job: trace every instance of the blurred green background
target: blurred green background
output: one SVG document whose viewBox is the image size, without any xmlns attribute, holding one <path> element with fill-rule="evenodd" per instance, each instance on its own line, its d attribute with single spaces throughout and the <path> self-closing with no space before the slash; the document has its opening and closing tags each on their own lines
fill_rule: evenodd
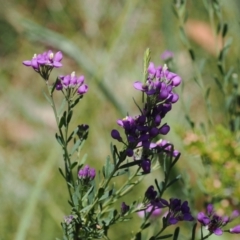
<svg viewBox="0 0 240 240">
<path fill-rule="evenodd" d="M 202 170 L 199 159 L 184 152 L 181 137 L 175 130 L 180 128 L 182 133 L 191 131 L 185 118 L 184 106 L 186 105 L 193 119 L 197 123 L 206 120 L 205 104 L 197 84 L 193 81 L 194 69 L 187 50 L 180 40 L 178 27 L 179 23 L 172 10 L 172 1 L 114 0 L 71 0 L 33 1 L 29 0 L 7 1 L 0 0 L 0 77 L 1 81 L 0 96 L 0 122 L 1 126 L 0 143 L 0 177 L 1 181 L 0 228 L 0 240 L 11 239 L 21 240 L 36 239 L 54 239 L 62 236 L 60 223 L 65 215 L 69 214 L 70 208 L 67 203 L 67 190 L 57 168 L 62 165 L 61 151 L 54 137 L 56 130 L 53 112 L 43 96 L 46 84 L 33 70 L 22 65 L 22 61 L 31 59 L 34 53 L 40 53 L 48 49 L 55 51 L 61 50 L 64 55 L 63 68 L 53 71 L 52 79 L 61 74 L 69 74 L 75 70 L 77 75 L 85 75 L 89 90 L 75 113 L 74 124 L 86 123 L 90 125 L 89 138 L 82 153 L 88 153 L 88 161 L 91 166 L 99 169 L 108 154 L 111 140 L 110 130 L 117 127 L 116 120 L 125 117 L 128 112 L 131 116 L 138 113 L 132 99 L 141 99 L 141 95 L 131 87 L 134 81 L 142 79 L 143 54 L 146 48 L 150 47 L 153 61 L 157 64 L 164 64 L 159 55 L 166 49 L 173 51 L 175 64 L 178 74 L 183 78 L 184 88 L 180 94 L 181 100 L 176 104 L 166 120 L 172 128 L 171 134 L 166 138 L 184 153 L 179 166 L 191 179 L 197 179 Z M 214 49 L 215 45 L 208 19 L 208 15 L 201 1 L 189 1 L 187 5 L 188 17 L 186 32 L 190 40 L 200 64 L 203 57 L 207 59 L 203 80 L 206 85 L 212 87 L 211 96 L 215 123 L 225 122 L 218 90 L 212 78 L 211 72 L 215 66 L 216 60 Z M 224 18 L 230 25 L 229 31 L 234 41 L 230 54 L 229 65 L 238 60 L 240 31 L 239 26 L 239 15 L 240 5 L 238 0 L 222 1 Z M 115 231 L 116 235 L 112 234 L 112 239 L 123 239 L 132 231 L 128 224 L 121 224 Z M 201 190 L 192 187 L 192 195 L 197 198 L 201 195 Z M 154 182 L 152 178 L 146 178 L 143 189 Z M 133 193 L 138 199 L 143 191 L 139 189 Z M 198 199 L 197 207 L 202 210 L 202 202 Z M 127 201 L 134 200 L 132 195 Z"/>
</svg>

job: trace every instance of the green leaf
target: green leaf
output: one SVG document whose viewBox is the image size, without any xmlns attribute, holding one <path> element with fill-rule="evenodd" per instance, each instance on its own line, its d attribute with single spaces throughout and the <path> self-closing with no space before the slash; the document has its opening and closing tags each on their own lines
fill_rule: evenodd
<svg viewBox="0 0 240 240">
<path fill-rule="evenodd" d="M 99 188 L 98 193 L 98 198 L 100 199 L 104 193 L 104 188 Z"/>
<path fill-rule="evenodd" d="M 52 107 L 53 103 L 52 105 L 52 100 L 44 91 L 43 94 L 46 99 L 51 105 Z"/>
<path fill-rule="evenodd" d="M 167 184 L 166 188 L 168 188 L 169 187 L 181 178 L 181 175 L 179 175 L 172 180 L 172 181 Z"/>
<path fill-rule="evenodd" d="M 88 198 L 88 195 L 93 191 L 93 187 L 92 185 L 84 196 L 83 195 L 82 201 L 83 201 Z"/>
<path fill-rule="evenodd" d="M 58 77 L 57 77 L 52 87 L 51 88 L 51 95 L 52 95 L 56 87 L 58 81 Z"/>
<path fill-rule="evenodd" d="M 148 73 L 148 71 L 147 71 L 151 58 L 151 53 L 149 48 L 147 48 L 144 54 L 144 64 L 143 79 L 143 83 L 145 83 L 147 79 Z"/>
<path fill-rule="evenodd" d="M 61 126 L 65 126 L 66 128 L 66 111 L 64 111 L 64 112 L 60 119 L 58 127 L 61 128 L 63 127 Z"/>
<path fill-rule="evenodd" d="M 59 168 L 59 171 L 61 175 L 62 175 L 65 180 L 66 178 L 61 168 Z"/>
<path fill-rule="evenodd" d="M 61 146 L 65 145 L 62 143 L 64 142 L 61 136 L 59 136 L 56 132 L 55 137 L 56 139 Z"/>
<path fill-rule="evenodd" d="M 74 108 L 79 102 L 80 100 L 83 96 L 81 94 L 72 104 L 71 102 L 70 108 Z"/>
<path fill-rule="evenodd" d="M 159 239 L 165 239 L 169 238 L 173 236 L 173 234 L 168 234 L 166 235 L 157 237 L 156 239 L 158 240 Z"/>
<path fill-rule="evenodd" d="M 228 24 L 226 23 L 223 24 L 222 37 L 224 38 L 226 36 L 228 29 Z"/>
<path fill-rule="evenodd" d="M 141 160 L 135 160 L 135 161 L 128 163 L 125 164 L 120 166 L 119 169 L 130 167 L 137 165 L 138 165 L 143 161 Z"/>
<path fill-rule="evenodd" d="M 79 164 L 77 162 L 73 162 L 71 165 L 71 169 L 72 169 Z"/>
<path fill-rule="evenodd" d="M 63 98 L 63 99 L 61 103 L 60 107 L 58 111 L 58 116 L 61 116 L 63 111 L 65 107 L 67 102 L 66 98 Z"/>
<path fill-rule="evenodd" d="M 114 164 L 112 164 L 109 156 L 108 155 L 104 168 L 104 175 L 107 180 L 111 175 L 114 170 L 115 166 L 114 168 Z"/>
<path fill-rule="evenodd" d="M 150 222 L 146 223 L 141 225 L 141 229 L 143 230 L 149 227 L 151 224 Z"/>
<path fill-rule="evenodd" d="M 66 123 L 69 124 L 72 118 L 73 112 L 74 111 L 70 110 L 67 116 L 67 120 Z"/>
<path fill-rule="evenodd" d="M 101 197 L 99 200 L 100 201 L 105 200 L 105 199 L 110 197 L 115 193 L 115 189 L 114 188 L 110 189 L 112 190 L 106 191 L 105 192 Z"/>
<path fill-rule="evenodd" d="M 189 49 L 191 49 L 190 46 L 188 39 L 183 28 L 184 27 L 181 27 L 179 28 L 180 32 L 179 30 L 180 34 L 180 38 L 183 43 L 185 46 L 186 47 Z"/>
<path fill-rule="evenodd" d="M 212 88 L 208 87 L 205 94 L 205 99 L 206 101 L 209 97 L 209 96 L 211 89 Z"/>
<path fill-rule="evenodd" d="M 181 228 L 177 227 L 174 232 L 173 239 L 173 240 L 177 240 L 179 235 L 180 229 Z"/>
<path fill-rule="evenodd" d="M 192 231 L 192 235 L 191 240 L 195 240 L 195 237 L 197 224 L 196 222 L 193 226 Z"/>
<path fill-rule="evenodd" d="M 135 239 L 137 240 L 141 240 L 141 232 L 139 232 L 135 235 Z"/>
<path fill-rule="evenodd" d="M 78 149 L 82 142 L 81 138 L 80 140 L 79 138 L 75 143 L 70 152 L 70 156 L 71 155 Z"/>
<path fill-rule="evenodd" d="M 192 49 L 189 49 L 189 53 L 192 60 L 193 61 L 195 61 L 195 57 L 194 52 Z"/>
<path fill-rule="evenodd" d="M 115 177 L 120 176 L 128 173 L 130 171 L 127 169 L 122 169 L 124 170 L 119 170 L 112 176 Z"/>
<path fill-rule="evenodd" d="M 78 131 L 78 127 L 76 128 L 75 129 L 69 136 L 67 140 L 67 142 L 68 144 L 77 133 Z"/>
</svg>

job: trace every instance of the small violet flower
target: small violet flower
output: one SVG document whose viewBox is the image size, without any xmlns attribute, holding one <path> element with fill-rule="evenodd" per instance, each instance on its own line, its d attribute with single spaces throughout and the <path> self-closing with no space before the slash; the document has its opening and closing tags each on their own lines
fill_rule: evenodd
<svg viewBox="0 0 240 240">
<path fill-rule="evenodd" d="M 149 186 L 145 193 L 145 197 L 149 200 L 150 200 L 150 201 L 155 199 L 157 195 L 157 191 L 154 190 L 154 186 L 150 185 L 152 186 Z"/>
<path fill-rule="evenodd" d="M 33 58 L 31 60 L 27 60 L 23 61 L 23 64 L 28 67 L 30 67 L 30 66 L 37 72 L 47 81 L 49 77 L 50 73 L 53 68 L 58 68 L 62 67 L 62 65 L 61 61 L 63 57 L 61 51 L 59 51 L 55 54 L 50 50 L 48 50 L 48 51 L 41 54 L 34 54 Z"/>
<path fill-rule="evenodd" d="M 96 172 L 94 168 L 90 168 L 87 164 L 84 168 L 79 170 L 78 175 L 79 179 L 83 180 L 84 181 L 90 181 L 94 179 L 96 174 Z"/>
<path fill-rule="evenodd" d="M 88 90 L 88 87 L 84 82 L 85 79 L 84 76 L 76 77 L 75 72 L 73 72 L 69 75 L 61 76 L 59 76 L 56 84 L 56 90 L 60 90 L 64 89 L 68 90 L 73 89 L 75 95 L 76 91 L 77 93 L 77 94 L 81 95 L 85 94 Z"/>
<path fill-rule="evenodd" d="M 203 226 L 211 233 L 213 233 L 218 236 L 223 234 L 223 229 L 221 229 L 234 219 L 239 216 L 239 212 L 235 210 L 230 217 L 226 216 L 220 216 L 215 212 L 212 204 L 209 204 L 207 207 L 207 214 L 203 213 L 204 212 L 199 212 L 197 216 L 197 219 L 201 224 Z M 237 226 L 228 230 L 231 233 L 240 233 L 240 225 Z"/>
</svg>

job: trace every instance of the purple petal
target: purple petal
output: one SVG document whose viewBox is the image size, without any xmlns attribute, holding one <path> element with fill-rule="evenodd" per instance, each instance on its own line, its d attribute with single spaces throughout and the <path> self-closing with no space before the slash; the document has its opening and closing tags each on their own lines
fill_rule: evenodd
<svg viewBox="0 0 240 240">
<path fill-rule="evenodd" d="M 138 81 L 136 81 L 133 85 L 135 89 L 142 91 L 143 91 L 143 86 L 142 82 Z"/>
<path fill-rule="evenodd" d="M 170 130 L 170 126 L 166 124 L 164 125 L 159 129 L 159 133 L 163 135 L 166 135 Z"/>
<path fill-rule="evenodd" d="M 180 78 L 177 74 L 172 80 L 172 85 L 176 87 L 177 86 L 180 84 L 182 80 L 181 77 Z"/>
<path fill-rule="evenodd" d="M 208 204 L 207 209 L 207 214 L 210 215 L 212 214 L 214 209 L 212 204 Z"/>
<path fill-rule="evenodd" d="M 27 60 L 22 62 L 24 64 L 22 65 L 28 66 L 32 66 L 32 61 L 31 60 Z"/>
<path fill-rule="evenodd" d="M 234 227 L 229 230 L 229 232 L 235 234 L 239 234 L 240 232 L 240 225 L 238 225 Z"/>
<path fill-rule="evenodd" d="M 123 140 L 122 139 L 119 133 L 116 129 L 113 129 L 111 132 L 111 134 L 112 138 L 117 140 L 119 141 Z"/>
<path fill-rule="evenodd" d="M 54 61 L 60 62 L 62 60 L 63 56 L 61 51 L 59 51 L 55 54 L 54 59 Z"/>
<path fill-rule="evenodd" d="M 214 234 L 219 236 L 223 234 L 223 233 L 222 229 L 218 228 L 214 230 Z"/>
<path fill-rule="evenodd" d="M 80 95 L 86 93 L 88 90 L 88 86 L 84 84 L 85 85 L 80 86 L 77 91 L 79 95 L 80 93 Z"/>
<path fill-rule="evenodd" d="M 54 61 L 52 65 L 56 68 L 58 68 L 62 67 L 62 64 L 59 62 Z"/>
</svg>

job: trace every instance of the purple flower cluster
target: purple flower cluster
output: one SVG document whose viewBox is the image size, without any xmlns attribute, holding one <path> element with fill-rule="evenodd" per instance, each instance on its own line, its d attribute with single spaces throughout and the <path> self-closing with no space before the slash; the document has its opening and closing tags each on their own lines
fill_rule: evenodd
<svg viewBox="0 0 240 240">
<path fill-rule="evenodd" d="M 41 54 L 34 54 L 33 58 L 30 60 L 23 61 L 24 66 L 30 66 L 43 77 L 44 80 L 48 81 L 49 76 L 53 68 L 58 68 L 62 67 L 62 63 L 61 63 L 63 56 L 61 52 L 62 51 L 59 51 L 55 54 L 50 50 L 47 51 Z M 68 90 L 72 97 L 76 92 L 79 96 L 85 94 L 88 90 L 88 84 L 87 86 L 84 82 L 85 80 L 84 76 L 81 76 L 77 77 L 73 71 L 70 75 L 66 75 L 64 76 L 62 75 L 58 77 L 55 87 L 56 90 L 60 90 L 62 91 L 63 89 Z"/>
<path fill-rule="evenodd" d="M 90 168 L 87 164 L 84 168 L 79 170 L 78 175 L 79 179 L 86 181 L 90 181 L 94 179 L 96 174 L 96 172 L 94 168 Z"/>
<path fill-rule="evenodd" d="M 189 206 L 187 201 L 184 201 L 182 204 L 180 199 L 177 199 L 171 198 L 168 207 L 169 207 L 169 211 L 167 215 L 168 222 L 172 225 L 172 224 L 176 224 L 179 221 L 193 221 L 194 219 L 194 218 L 191 214 Z"/>
<path fill-rule="evenodd" d="M 48 80 L 48 78 L 52 69 L 54 68 L 58 68 L 62 67 L 62 65 L 61 61 L 63 57 L 61 51 L 59 51 L 55 54 L 50 50 L 47 51 L 41 54 L 34 54 L 33 58 L 30 60 L 23 61 L 23 64 L 26 66 L 31 67 L 37 72 L 46 80 Z"/>
<path fill-rule="evenodd" d="M 236 210 L 232 212 L 232 214 L 230 217 L 226 216 L 220 216 L 215 212 L 212 204 L 209 204 L 207 207 L 207 213 L 199 212 L 197 218 L 197 219 L 201 224 L 203 226 L 211 233 L 213 233 L 216 235 L 222 235 L 224 230 L 222 228 L 225 226 L 234 219 L 240 215 L 240 213 L 237 211 Z M 239 225 L 227 230 L 228 232 L 237 234 L 240 233 L 240 225 Z"/>
<path fill-rule="evenodd" d="M 77 92 L 77 94 L 81 95 L 85 94 L 88 90 L 88 87 L 85 83 L 84 85 L 84 80 L 85 80 L 84 76 L 79 76 L 78 78 L 75 74 L 75 72 L 72 72 L 71 75 L 61 76 L 59 76 L 56 85 L 56 90 L 71 89 L 73 89 L 74 93 Z"/>
<path fill-rule="evenodd" d="M 172 198 L 168 201 L 164 199 L 157 197 L 157 191 L 154 190 L 154 186 L 149 186 L 145 193 L 145 200 L 147 200 L 147 212 L 153 211 L 155 217 L 156 216 L 162 214 L 160 209 L 164 208 L 168 208 L 168 210 L 166 214 L 165 213 L 165 217 L 167 220 L 167 225 L 171 225 L 175 224 L 180 221 L 193 221 L 194 219 L 192 215 L 187 201 L 185 201 L 182 203 L 180 199 Z"/>
<path fill-rule="evenodd" d="M 144 173 L 149 173 L 151 170 L 151 160 L 146 152 L 150 152 L 154 149 L 160 152 L 165 152 L 170 153 L 172 148 L 169 143 L 163 140 L 156 143 L 152 142 L 158 135 L 166 135 L 170 130 L 170 126 L 166 123 L 162 123 L 162 120 L 165 116 L 172 108 L 172 104 L 177 102 L 179 98 L 177 94 L 173 92 L 173 89 L 181 83 L 181 78 L 176 74 L 169 71 L 166 66 L 167 65 L 155 67 L 151 61 L 148 68 L 148 76 L 145 84 L 138 81 L 134 83 L 134 87 L 146 94 L 147 99 L 146 102 L 141 110 L 141 115 L 133 117 L 132 116 L 128 116 L 123 119 L 117 121 L 118 125 L 124 129 L 126 137 L 126 143 L 118 131 L 119 130 L 113 129 L 111 133 L 112 138 L 124 143 L 126 147 L 126 154 L 129 158 L 133 156 L 135 161 L 134 152 L 139 148 L 143 148 L 143 153 L 138 160 L 143 161 L 140 165 L 142 168 Z M 173 156 L 175 157 L 180 153 L 173 149 Z"/>
<path fill-rule="evenodd" d="M 177 74 L 170 72 L 167 68 L 165 64 L 162 68 L 162 66 L 155 67 L 153 62 L 151 62 L 148 68 L 148 74 L 149 72 L 148 78 L 145 84 L 142 84 L 144 83 L 138 81 L 133 84 L 136 89 L 146 93 L 148 95 L 155 95 L 156 97 L 156 103 L 159 102 L 159 103 L 163 101 L 166 103 L 174 103 L 178 101 L 178 95 L 172 91 L 174 87 L 176 87 L 181 83 L 181 79 Z"/>
</svg>

